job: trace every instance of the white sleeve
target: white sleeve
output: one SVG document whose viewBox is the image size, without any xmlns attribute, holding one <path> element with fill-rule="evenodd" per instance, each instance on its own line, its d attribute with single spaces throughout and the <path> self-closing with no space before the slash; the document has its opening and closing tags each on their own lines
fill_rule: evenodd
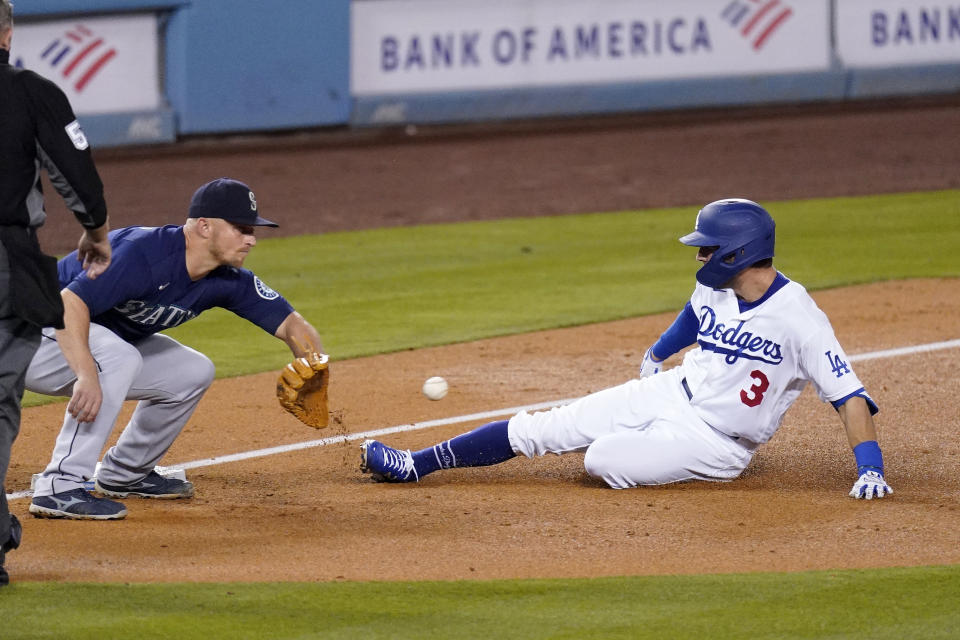
<svg viewBox="0 0 960 640">
<path fill-rule="evenodd" d="M 830 324 L 824 319 L 824 323 L 808 339 L 800 351 L 800 371 L 814 384 L 821 399 L 832 402 L 846 398 L 863 390 L 863 386 L 849 362 L 848 357 L 839 343 Z"/>
</svg>

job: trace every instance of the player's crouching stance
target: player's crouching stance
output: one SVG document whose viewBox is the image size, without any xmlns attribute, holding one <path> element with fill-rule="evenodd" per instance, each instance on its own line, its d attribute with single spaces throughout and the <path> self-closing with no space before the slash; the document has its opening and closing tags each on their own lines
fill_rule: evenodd
<svg viewBox="0 0 960 640">
<path fill-rule="evenodd" d="M 71 396 L 50 463 L 36 483 L 30 512 L 37 517 L 110 520 L 126 516 L 124 504 L 93 495 L 85 489 L 126 399 L 139 401 L 115 445 L 105 453 L 94 487 L 96 493 L 115 498 L 136 497 L 173 499 L 193 496 L 193 483 L 159 475 L 154 469 L 184 427 L 214 377 L 214 365 L 208 357 L 158 332 L 178 325 L 213 307 L 226 308 L 285 342 L 296 358 L 313 358 L 321 343 L 316 330 L 281 296 L 241 266 L 256 242 L 255 228 L 278 225 L 259 216 L 255 195 L 244 183 L 224 178 L 201 185 L 192 198 L 187 221 L 183 226 L 129 227 L 108 234 L 113 253 L 112 268 L 94 280 L 88 279 L 74 253 L 61 259 L 58 266 L 65 311 L 65 330 L 44 329 L 40 347 L 28 369 L 26 387 L 37 393 Z"/>
<path fill-rule="evenodd" d="M 697 479 L 719 481 L 735 479 L 748 465 L 757 447 L 770 439 L 781 424 L 784 413 L 811 381 L 822 399 L 832 403 L 844 425 L 859 470 L 850 495 L 855 498 L 881 498 L 893 492 L 884 479 L 883 461 L 872 416 L 878 409 L 855 374 L 826 317 L 800 284 L 791 281 L 773 267 L 775 223 L 766 210 L 750 200 L 728 199 L 710 203 L 698 213 L 695 231 L 679 239 L 682 243 L 699 248 L 696 259 L 702 263 L 692 297 L 671 326 L 645 354 L 638 379 L 584 397 L 568 405 L 543 412 L 517 414 L 508 421 L 497 421 L 415 453 L 394 449 L 372 439 L 363 443 L 361 468 L 380 482 L 411 482 L 439 469 L 497 464 L 520 454 L 527 456 L 583 451 L 586 471 L 616 489 Z M 661 372 L 664 359 L 695 343 L 700 346 L 686 353 L 680 366 Z"/>
</svg>

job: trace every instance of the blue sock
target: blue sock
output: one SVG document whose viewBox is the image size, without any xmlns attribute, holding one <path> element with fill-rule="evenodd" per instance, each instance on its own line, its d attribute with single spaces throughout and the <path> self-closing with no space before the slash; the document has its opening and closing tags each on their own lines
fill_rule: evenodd
<svg viewBox="0 0 960 640">
<path fill-rule="evenodd" d="M 462 467 L 490 466 L 507 460 L 516 456 L 509 442 L 506 420 L 489 423 L 459 436 L 413 453 L 413 461 L 419 477 L 421 477 L 439 469 Z"/>
</svg>

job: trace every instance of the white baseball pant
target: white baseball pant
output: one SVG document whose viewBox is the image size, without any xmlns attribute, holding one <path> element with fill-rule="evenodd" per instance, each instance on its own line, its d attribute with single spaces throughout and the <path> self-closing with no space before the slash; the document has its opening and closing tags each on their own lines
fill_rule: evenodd
<svg viewBox="0 0 960 640">
<path fill-rule="evenodd" d="M 616 489 L 677 482 L 693 479 L 723 481 L 735 478 L 747 467 L 756 448 L 754 443 L 730 437 L 706 424 L 691 406 L 682 383 L 682 366 L 650 377 L 634 380 L 581 398 L 567 405 L 536 413 L 521 412 L 509 420 L 508 435 L 513 451 L 528 457 L 585 450 L 584 464 L 586 471 Z"/>
</svg>

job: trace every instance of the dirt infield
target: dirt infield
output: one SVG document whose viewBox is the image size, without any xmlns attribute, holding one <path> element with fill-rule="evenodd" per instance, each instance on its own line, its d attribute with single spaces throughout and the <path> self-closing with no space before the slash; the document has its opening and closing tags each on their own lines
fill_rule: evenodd
<svg viewBox="0 0 960 640">
<path fill-rule="evenodd" d="M 358 473 L 358 442 L 343 442 L 191 470 L 198 496 L 189 502 L 131 501 L 127 520 L 107 523 L 38 520 L 29 516 L 25 498 L 10 505 L 25 525 L 24 545 L 6 562 L 15 580 L 148 581 L 473 579 L 873 567 L 960 562 L 960 449 L 957 437 L 959 385 L 956 349 L 858 361 L 855 368 L 884 411 L 877 417 L 894 497 L 874 504 L 846 498 L 855 467 L 838 418 L 808 390 L 741 478 L 729 484 L 696 483 L 621 491 L 609 490 L 583 473 L 581 455 L 514 460 L 495 467 L 439 473 L 414 486 L 375 486 Z M 293 233 L 458 220 L 698 204 L 731 194 L 766 200 L 960 187 L 959 97 L 852 109 L 831 106 L 645 116 L 494 131 L 420 130 L 416 135 L 315 133 L 256 140 L 189 141 L 171 148 L 115 151 L 98 155 L 115 226 L 180 222 L 193 189 L 212 177 L 227 175 L 249 181 L 268 216 Z M 273 373 L 216 381 L 164 463 L 171 464 L 384 427 L 574 397 L 620 382 L 634 373 L 639 356 L 673 318 L 668 314 L 333 363 L 332 403 L 340 422 L 324 432 L 311 432 L 281 411 L 272 396 Z M 960 281 L 933 279 L 854 287 L 815 294 L 851 355 L 960 338 Z M 8 478 L 7 491 L 23 490 L 49 457 L 64 405 L 27 409 Z M 477 420 L 386 436 L 389 443 L 416 449 L 481 423 Z M 75 228 L 53 207 L 43 243 L 50 252 L 70 248 Z M 447 399 L 432 403 L 418 394 L 421 381 L 437 373 L 452 383 Z"/>
</svg>

